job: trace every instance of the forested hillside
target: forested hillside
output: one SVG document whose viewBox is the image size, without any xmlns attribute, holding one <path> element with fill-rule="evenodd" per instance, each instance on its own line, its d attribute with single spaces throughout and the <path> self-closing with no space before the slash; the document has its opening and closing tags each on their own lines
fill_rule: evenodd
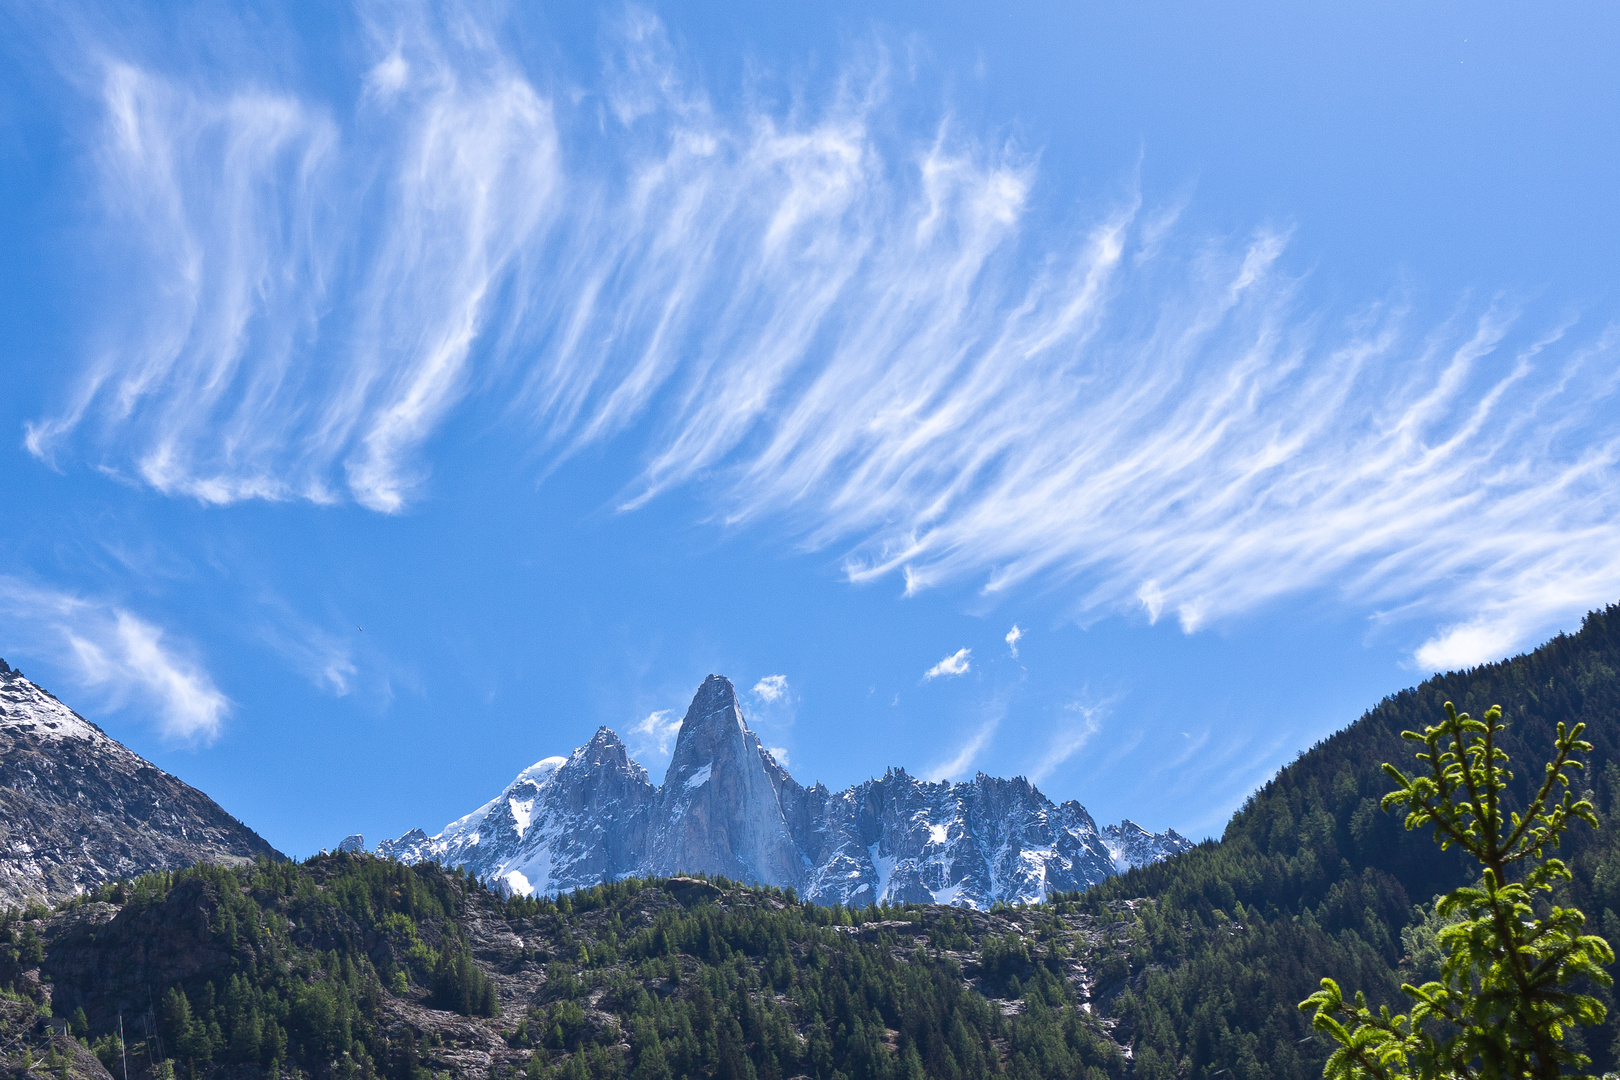
<svg viewBox="0 0 1620 1080">
<path fill-rule="evenodd" d="M 1445 700 L 1479 717 L 1492 703 L 1502 705 L 1519 806 L 1542 777 L 1558 722 L 1585 722 L 1593 751 L 1584 777 L 1605 827 L 1597 832 L 1578 824 L 1562 855 L 1575 877 L 1563 898 L 1589 914 L 1588 928 L 1620 943 L 1620 608 L 1619 604 L 1589 615 L 1580 630 L 1506 662 L 1437 677 L 1385 700 L 1354 724 L 1309 750 L 1252 797 L 1228 825 L 1221 842 L 1109 880 L 1085 894 L 1078 907 L 1099 914 L 1134 900 L 1139 927 L 1130 955 L 1108 958 L 1131 973 L 1130 987 L 1104 1007 L 1120 1021 L 1116 1034 L 1135 1049 L 1134 1073 L 1145 1079 L 1210 1076 L 1316 1080 L 1329 1049 L 1295 1007 L 1325 975 L 1398 1005 L 1400 983 L 1437 968 L 1433 931 L 1416 906 L 1471 879 L 1471 869 L 1453 852 L 1442 853 L 1427 833 L 1407 833 L 1399 816 L 1380 812 L 1379 801 L 1392 785 L 1379 766 L 1387 760 L 1410 772 L 1416 747 L 1399 734 L 1437 722 Z M 1606 1026 L 1577 1033 L 1598 1072 L 1614 1070 L 1620 1057 L 1613 1004 Z"/>
<path fill-rule="evenodd" d="M 1434 895 L 1470 880 L 1470 868 L 1378 807 L 1390 784 L 1380 763 L 1410 764 L 1414 747 L 1399 735 L 1435 721 L 1447 699 L 1479 716 L 1491 703 L 1503 706 L 1518 800 L 1540 776 L 1558 722 L 1585 722 L 1594 750 L 1584 777 L 1606 827 L 1577 826 L 1564 853 L 1576 875 L 1565 892 L 1612 941 L 1620 931 L 1620 605 L 1522 658 L 1432 680 L 1391 698 L 1287 767 L 1236 814 L 1221 841 L 1039 905 L 977 911 L 918 905 L 858 909 L 802 903 L 789 891 L 685 877 L 620 881 L 547 900 L 509 899 L 458 873 L 355 854 L 148 875 L 59 906 L 0 915 L 0 1073 L 127 1080 L 216 1077 L 580 1077 L 864 1080 L 989 1077 L 1316 1079 L 1328 1050 L 1296 1008 L 1324 975 L 1393 1003 L 1401 981 L 1421 981 L 1439 962 L 1427 906 Z M 1577 1035 L 1600 1072 L 1617 1064 L 1615 1020 Z M 45 1018 L 54 1015 L 68 1032 L 52 1036 Z"/>
<path fill-rule="evenodd" d="M 0 1063 L 58 1075 L 97 1075 L 165 1077 L 300 1075 L 427 1080 L 432 1077 L 714 1077 L 736 1080 L 950 1077 L 1122 1077 L 1127 1063 L 1100 1020 L 1077 1005 L 1087 980 L 1073 953 L 1091 948 L 1092 919 L 1042 906 L 978 913 L 943 907 L 845 909 L 806 904 L 781 891 L 692 878 L 628 880 L 541 901 L 498 896 L 468 877 L 427 864 L 411 867 L 365 855 L 337 854 L 308 861 L 150 875 L 49 912 L 41 908 L 0 920 L 0 985 L 12 999 L 0 1006 Z M 61 1016 L 70 1032 L 52 1040 L 34 1011 Z"/>
</svg>

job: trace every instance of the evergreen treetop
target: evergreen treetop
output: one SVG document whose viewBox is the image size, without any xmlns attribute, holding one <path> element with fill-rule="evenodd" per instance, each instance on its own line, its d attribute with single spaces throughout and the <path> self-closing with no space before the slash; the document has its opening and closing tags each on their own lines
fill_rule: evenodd
<svg viewBox="0 0 1620 1080">
<path fill-rule="evenodd" d="M 1593 1026 L 1605 1020 L 1606 1006 L 1582 988 L 1587 985 L 1610 986 L 1614 952 L 1602 937 L 1584 933 L 1585 916 L 1578 908 L 1546 904 L 1540 897 L 1572 877 L 1562 860 L 1548 855 L 1576 820 L 1599 826 L 1592 803 L 1571 791 L 1569 773 L 1584 767 L 1575 755 L 1592 751 L 1581 724 L 1558 723 L 1554 757 L 1524 812 L 1504 809 L 1504 795 L 1513 777 L 1498 739 L 1505 729 L 1497 706 L 1477 720 L 1447 702 L 1443 722 L 1403 736 L 1424 746 L 1416 756 L 1428 769 L 1410 778 L 1390 763 L 1383 767 L 1398 786 L 1383 799 L 1384 809 L 1405 808 L 1407 830 L 1429 827 L 1442 850 L 1459 847 L 1481 866 L 1480 883 L 1455 889 L 1437 901 L 1436 915 L 1447 924 L 1436 934 L 1442 961 L 1438 980 L 1400 987 L 1413 1003 L 1410 1014 L 1393 1014 L 1387 1005 L 1373 1011 L 1360 992 L 1351 1006 L 1330 977 L 1299 1007 L 1314 1011 L 1313 1026 L 1338 1043 L 1323 1072 L 1329 1080 L 1388 1080 L 1452 1078 L 1488 1080 L 1554 1080 L 1568 1069 L 1579 1073 L 1591 1060 L 1567 1044 L 1565 1036 L 1578 1025 Z"/>
</svg>

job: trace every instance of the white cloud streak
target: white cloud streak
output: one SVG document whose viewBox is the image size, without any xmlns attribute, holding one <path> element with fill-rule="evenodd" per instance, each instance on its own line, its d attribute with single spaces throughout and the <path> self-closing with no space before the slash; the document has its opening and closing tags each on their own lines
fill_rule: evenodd
<svg viewBox="0 0 1620 1080">
<path fill-rule="evenodd" d="M 287 93 L 206 91 L 175 77 L 116 60 L 105 62 L 98 82 L 104 119 L 95 141 L 108 233 L 129 263 L 109 273 L 102 340 L 58 415 L 26 425 L 25 446 L 49 461 L 80 425 L 93 417 L 116 442 L 125 465 L 112 465 L 160 491 L 220 504 L 255 498 L 333 502 L 347 496 L 376 511 L 399 511 L 421 478 L 415 455 L 466 391 L 471 350 L 492 317 L 492 294 L 557 209 L 558 149 L 550 104 L 475 38 L 441 40 L 405 22 L 372 30 L 395 41 L 395 50 L 374 68 L 346 132 L 325 108 Z"/>
<path fill-rule="evenodd" d="M 926 771 L 928 777 L 937 780 L 948 780 L 964 775 L 989 744 L 999 725 L 1001 717 L 997 716 L 985 722 L 964 742 L 950 759 L 941 762 Z"/>
<path fill-rule="evenodd" d="M 1043 782 L 1085 746 L 1100 729 L 1102 720 L 1112 702 L 1090 704 L 1075 702 L 1065 708 L 1069 715 L 1058 725 L 1040 758 L 1027 774 L 1032 783 L 1038 784 Z"/>
<path fill-rule="evenodd" d="M 1023 631 L 1015 624 L 1005 636 L 1004 639 L 1009 648 L 1012 657 L 1016 659 L 1019 655 L 1018 648 L 1018 643 L 1024 635 Z"/>
<path fill-rule="evenodd" d="M 355 688 L 359 673 L 351 643 L 343 638 L 287 613 L 281 616 L 280 625 L 272 624 L 265 626 L 261 635 L 269 647 L 285 659 L 316 688 L 343 698 Z"/>
<path fill-rule="evenodd" d="M 167 740 L 204 745 L 218 736 L 231 704 L 189 650 L 171 639 L 158 627 L 118 605 L 36 585 L 12 577 L 0 576 L 0 622 L 8 639 L 24 642 L 29 651 L 46 653 L 75 673 L 81 688 L 100 695 L 107 710 L 127 708 L 150 717 Z"/>
<path fill-rule="evenodd" d="M 735 106 L 709 99 L 649 15 L 628 15 L 599 84 L 548 95 L 493 28 L 470 20 L 450 34 L 410 5 L 367 11 L 373 52 L 352 116 L 290 90 L 220 91 L 215 81 L 108 61 L 96 149 L 110 228 L 127 237 L 132 301 L 102 304 L 103 330 L 58 410 L 27 427 L 27 447 L 49 460 L 77 441 L 99 441 L 102 461 L 163 491 L 211 501 L 348 498 L 386 513 L 406 507 L 426 476 L 427 443 L 468 395 L 531 428 L 545 468 L 586 446 L 633 431 L 643 464 L 619 500 L 630 509 L 678 485 L 699 485 L 729 523 L 769 522 L 811 549 L 839 549 L 850 581 L 899 576 L 908 593 L 967 577 L 998 594 L 1037 581 L 1071 588 L 1077 614 L 1130 610 L 1175 617 L 1187 632 L 1310 590 L 1435 629 L 1414 655 L 1427 668 L 1488 660 L 1620 593 L 1620 332 L 1567 325 L 1541 333 L 1505 301 L 1427 326 L 1403 303 L 1372 303 L 1351 317 L 1310 310 L 1285 262 L 1287 235 L 1263 228 L 1242 242 L 1194 237 L 1135 196 L 1089 223 L 1061 225 L 1042 207 L 1035 161 L 944 121 L 921 137 L 903 135 L 882 57 L 780 107 L 762 92 Z"/>
<path fill-rule="evenodd" d="M 925 682 L 941 676 L 955 676 L 963 674 L 970 670 L 970 661 L 971 649 L 963 648 L 944 658 L 927 670 L 922 677 Z"/>
</svg>

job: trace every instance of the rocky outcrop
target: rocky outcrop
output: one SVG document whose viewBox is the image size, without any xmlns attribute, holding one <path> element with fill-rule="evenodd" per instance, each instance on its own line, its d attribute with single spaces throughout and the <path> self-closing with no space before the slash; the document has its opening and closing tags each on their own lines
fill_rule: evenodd
<svg viewBox="0 0 1620 1080">
<path fill-rule="evenodd" d="M 683 721 L 664 783 L 656 789 L 607 727 L 568 758 L 546 758 L 523 772 L 500 796 L 431 837 L 418 828 L 378 846 L 377 853 L 407 862 L 430 860 L 464 869 L 521 895 L 556 893 L 635 874 L 703 873 L 797 889 L 803 897 L 825 903 L 918 902 L 985 908 L 999 901 L 1034 902 L 1053 892 L 1084 888 L 1120 871 L 1193 846 L 1173 831 L 1153 834 L 1128 821 L 1101 830 L 1079 802 L 1054 803 L 1026 780 L 978 776 L 964 783 L 924 782 L 899 769 L 838 793 L 798 784 L 749 730 L 730 680 L 711 674 L 700 687 Z"/>
<path fill-rule="evenodd" d="M 38 901 L 53 902 L 88 891 L 104 882 L 159 869 L 175 869 L 201 862 L 238 862 L 276 853 L 265 841 L 218 806 L 213 800 L 133 753 L 0 660 L 0 908 Z"/>
<path fill-rule="evenodd" d="M 12 1080 L 98 1080 L 112 1080 L 112 1076 L 92 1052 L 78 1040 L 61 1031 L 61 1021 L 39 1016 L 32 1001 L 0 998 L 0 1075 Z"/>
</svg>

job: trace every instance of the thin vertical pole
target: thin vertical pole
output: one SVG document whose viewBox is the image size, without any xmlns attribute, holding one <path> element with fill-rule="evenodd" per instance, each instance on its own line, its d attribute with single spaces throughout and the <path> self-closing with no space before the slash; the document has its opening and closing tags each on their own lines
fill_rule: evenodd
<svg viewBox="0 0 1620 1080">
<path fill-rule="evenodd" d="M 122 1080 L 128 1080 L 127 1059 L 127 1054 L 125 1048 L 123 1024 L 121 1010 L 118 1015 L 119 1025 L 120 1047 L 123 1072 Z"/>
</svg>

